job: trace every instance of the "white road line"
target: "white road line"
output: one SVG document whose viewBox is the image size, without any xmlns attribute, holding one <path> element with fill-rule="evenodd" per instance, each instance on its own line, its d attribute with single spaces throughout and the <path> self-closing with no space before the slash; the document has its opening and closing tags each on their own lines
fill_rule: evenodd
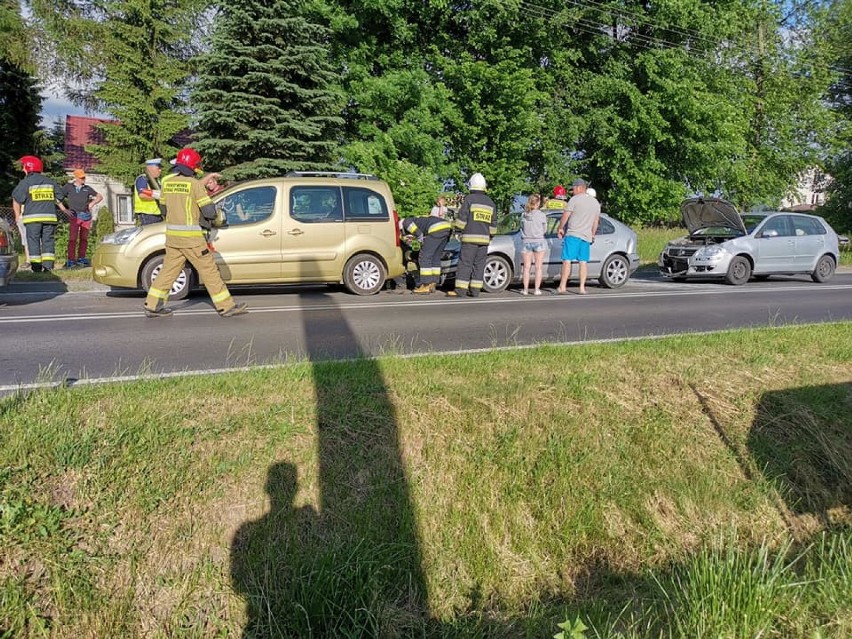
<svg viewBox="0 0 852 639">
<path fill-rule="evenodd" d="M 334 310 L 379 310 L 387 308 L 462 306 L 474 304 L 500 304 L 521 303 L 526 304 L 560 300 L 573 304 L 600 301 L 668 297 L 723 295 L 785 294 L 791 292 L 819 292 L 839 290 L 852 290 L 852 284 L 836 284 L 836 285 L 749 287 L 730 288 L 722 287 L 712 287 L 688 290 L 646 291 L 591 294 L 584 296 L 570 294 L 562 296 L 550 295 L 531 297 L 512 296 L 479 299 L 423 298 L 408 300 L 359 302 L 338 304 L 334 303 L 313 305 L 292 305 L 261 307 L 250 307 L 250 315 L 238 321 L 244 321 L 253 314 L 268 313 L 298 313 Z M 0 318 L 0 324 L 65 322 L 71 320 L 104 320 L 136 318 L 150 322 L 156 321 L 145 318 L 141 311 L 114 311 L 99 313 L 12 316 Z M 215 310 L 209 307 L 199 309 L 176 306 L 175 317 L 159 321 L 171 322 L 183 317 L 196 317 L 200 315 L 216 315 Z"/>
<path fill-rule="evenodd" d="M 746 327 L 708 331 L 699 331 L 684 333 L 668 333 L 575 341 L 551 342 L 517 345 L 421 352 L 389 355 L 368 356 L 357 358 L 324 359 L 319 362 L 312 362 L 306 355 L 298 362 L 289 361 L 281 363 L 207 369 L 189 369 L 178 371 L 159 372 L 131 375 L 90 378 L 67 378 L 62 380 L 6 385 L 0 385 L 0 395 L 41 389 L 98 385 L 110 383 L 124 383 L 174 378 L 229 374 L 262 370 L 276 370 L 306 363 L 342 362 L 364 360 L 373 360 L 388 357 L 406 359 L 434 356 L 452 356 L 496 352 L 517 351 L 549 346 L 568 347 L 601 344 L 611 344 L 682 337 L 688 338 L 731 333 L 747 330 L 780 330 L 814 325 L 805 323 L 762 327 Z M 829 325 L 846 322 L 825 322 Z"/>
</svg>

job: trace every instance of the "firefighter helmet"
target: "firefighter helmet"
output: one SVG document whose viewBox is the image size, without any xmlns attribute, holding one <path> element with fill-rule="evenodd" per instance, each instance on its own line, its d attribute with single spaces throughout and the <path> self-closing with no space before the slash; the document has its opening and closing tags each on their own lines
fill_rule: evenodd
<svg viewBox="0 0 852 639">
<path fill-rule="evenodd" d="M 194 171 L 195 170 L 201 167 L 202 159 L 199 153 L 195 150 L 189 147 L 180 150 L 177 156 L 177 163 L 186 166 Z"/>
<path fill-rule="evenodd" d="M 560 184 L 555 187 L 553 191 L 553 196 L 556 197 L 566 197 L 567 192 L 564 186 Z"/>
<path fill-rule="evenodd" d="M 484 190 L 488 187 L 485 178 L 481 173 L 477 172 L 470 177 L 469 184 L 470 189 L 475 190 Z"/>
<path fill-rule="evenodd" d="M 586 194 L 596 199 L 596 190 L 590 187 L 586 189 Z"/>
<path fill-rule="evenodd" d="M 31 155 L 27 155 L 20 158 L 23 170 L 29 173 L 35 172 L 39 173 L 43 171 L 43 164 L 40 158 Z"/>
</svg>

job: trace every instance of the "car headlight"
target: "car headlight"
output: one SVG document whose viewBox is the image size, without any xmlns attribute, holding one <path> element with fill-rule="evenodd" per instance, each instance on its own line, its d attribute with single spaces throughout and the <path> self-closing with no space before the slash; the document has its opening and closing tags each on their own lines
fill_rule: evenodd
<svg viewBox="0 0 852 639">
<path fill-rule="evenodd" d="M 718 260 L 727 252 L 724 248 L 718 245 L 709 245 L 711 246 L 706 246 L 700 249 L 696 252 L 695 257 L 713 260 Z"/>
<path fill-rule="evenodd" d="M 142 227 L 135 227 L 126 229 L 107 235 L 102 238 L 101 243 L 105 244 L 122 245 L 127 244 L 141 232 Z"/>
</svg>

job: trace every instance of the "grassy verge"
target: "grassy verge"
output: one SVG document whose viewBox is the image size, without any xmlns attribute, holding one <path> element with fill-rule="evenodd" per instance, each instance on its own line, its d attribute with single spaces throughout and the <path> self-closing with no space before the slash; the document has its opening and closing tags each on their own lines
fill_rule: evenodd
<svg viewBox="0 0 852 639">
<path fill-rule="evenodd" d="M 614 344 L 556 347 L 473 355 L 294 364 L 285 368 L 210 378 L 190 378 L 39 392 L 0 401 L 0 548 L 0 635 L 161 637 L 300 636 L 552 637 L 563 623 L 568 637 L 846 637 L 852 632 L 852 459 L 852 323 Z"/>
</svg>

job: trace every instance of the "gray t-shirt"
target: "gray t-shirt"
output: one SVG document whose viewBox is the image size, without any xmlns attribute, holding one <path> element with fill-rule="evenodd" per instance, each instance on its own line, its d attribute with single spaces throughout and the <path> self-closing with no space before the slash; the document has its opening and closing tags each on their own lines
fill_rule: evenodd
<svg viewBox="0 0 852 639">
<path fill-rule="evenodd" d="M 567 204 L 567 209 L 570 214 L 566 226 L 565 235 L 569 235 L 578 237 L 588 242 L 593 242 L 593 235 L 592 231 L 600 215 L 600 205 L 598 201 L 585 193 L 571 197 Z"/>
<path fill-rule="evenodd" d="M 547 228 L 547 218 L 544 212 L 538 209 L 535 209 L 524 213 L 521 219 L 521 235 L 523 240 L 537 240 L 544 239 Z"/>
</svg>

